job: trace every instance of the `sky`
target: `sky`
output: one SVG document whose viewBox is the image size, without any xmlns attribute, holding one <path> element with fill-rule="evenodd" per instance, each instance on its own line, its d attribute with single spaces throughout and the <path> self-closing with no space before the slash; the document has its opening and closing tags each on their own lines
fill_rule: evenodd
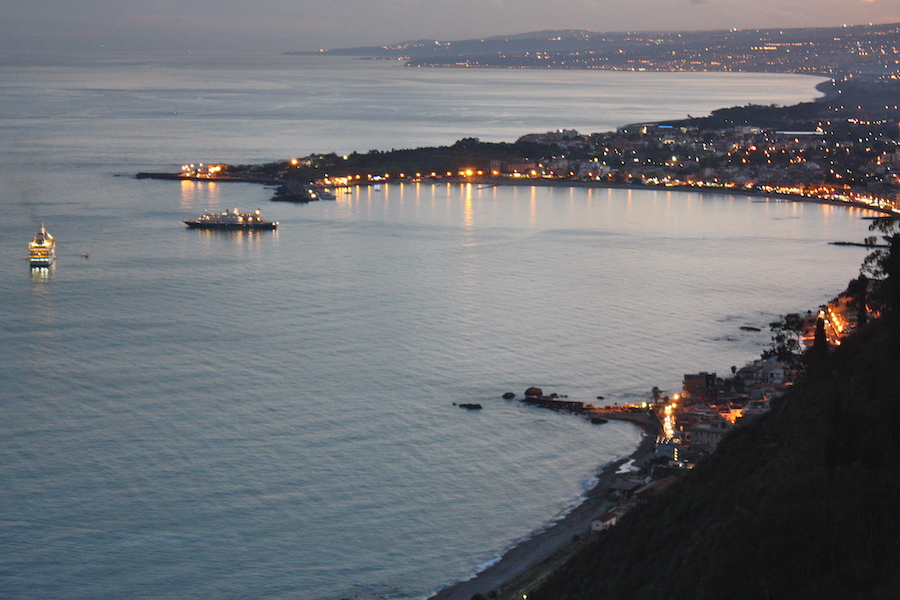
<svg viewBox="0 0 900 600">
<path fill-rule="evenodd" d="M 460 40 L 552 29 L 583 29 L 595 31 L 652 31 L 815 27 L 900 22 L 900 0 L 356 0 L 4 0 L 0 5 L 0 53 L 32 52 L 53 53 L 104 49 L 121 52 L 158 50 L 204 52 L 248 51 L 281 52 L 392 44 L 417 39 Z"/>
</svg>

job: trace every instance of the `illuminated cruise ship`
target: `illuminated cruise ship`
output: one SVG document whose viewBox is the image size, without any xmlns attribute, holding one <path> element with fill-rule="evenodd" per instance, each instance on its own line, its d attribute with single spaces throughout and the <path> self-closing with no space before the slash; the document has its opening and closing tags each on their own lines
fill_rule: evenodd
<svg viewBox="0 0 900 600">
<path fill-rule="evenodd" d="M 29 260 L 31 268 L 49 267 L 54 261 L 56 257 L 55 248 L 55 240 L 52 235 L 47 232 L 43 225 L 40 230 L 29 244 Z"/>
<path fill-rule="evenodd" d="M 223 213 L 206 214 L 194 220 L 187 220 L 183 222 L 190 228 L 205 229 L 246 230 L 273 230 L 277 228 L 278 223 L 264 220 L 261 216 L 259 208 L 253 213 L 240 213 L 236 207 L 233 211 L 227 211 Z"/>
</svg>

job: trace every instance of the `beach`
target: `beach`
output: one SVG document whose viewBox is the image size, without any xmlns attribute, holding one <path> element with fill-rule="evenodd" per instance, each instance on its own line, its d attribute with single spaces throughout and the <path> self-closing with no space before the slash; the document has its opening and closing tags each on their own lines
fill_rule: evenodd
<svg viewBox="0 0 900 600">
<path fill-rule="evenodd" d="M 659 426 L 648 420 L 636 420 L 624 413 L 605 415 L 609 418 L 628 420 L 643 429 L 644 433 L 635 451 L 626 457 L 605 465 L 598 475 L 595 485 L 586 493 L 584 501 L 558 521 L 511 548 L 497 561 L 468 580 L 455 583 L 432 595 L 429 600 L 471 600 L 476 593 L 485 596 L 520 577 L 576 540 L 590 531 L 591 521 L 603 512 L 610 486 L 616 480 L 621 466 L 631 461 L 638 461 L 653 454 Z"/>
</svg>

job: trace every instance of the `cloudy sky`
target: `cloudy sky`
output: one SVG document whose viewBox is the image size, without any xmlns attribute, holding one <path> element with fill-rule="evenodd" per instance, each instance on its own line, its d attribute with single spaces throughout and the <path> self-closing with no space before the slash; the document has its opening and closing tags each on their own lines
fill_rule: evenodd
<svg viewBox="0 0 900 600">
<path fill-rule="evenodd" d="M 126 51 L 158 49 L 202 51 L 253 50 L 273 52 L 386 44 L 416 39 L 460 40 L 549 29 L 585 29 L 597 31 L 635 31 L 828 26 L 900 22 L 900 0 L 360 0 L 4 0 L 0 5 L 0 52 L 62 52 L 101 48 Z"/>
</svg>

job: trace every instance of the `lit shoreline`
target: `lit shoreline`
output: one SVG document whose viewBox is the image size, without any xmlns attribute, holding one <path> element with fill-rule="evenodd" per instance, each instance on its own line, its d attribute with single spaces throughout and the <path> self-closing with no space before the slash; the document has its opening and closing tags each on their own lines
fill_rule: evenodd
<svg viewBox="0 0 900 600">
<path fill-rule="evenodd" d="M 635 184 L 589 180 L 590 181 L 542 178 L 501 179 L 463 178 L 445 178 L 441 179 L 406 180 L 388 180 L 364 182 L 355 181 L 351 184 L 337 187 L 371 187 L 375 185 L 435 185 L 448 184 L 492 187 L 498 186 L 533 187 L 581 188 L 596 189 L 618 189 L 631 191 L 682 192 L 763 198 L 796 202 L 808 202 L 875 211 L 889 216 L 900 217 L 900 209 L 890 208 L 869 203 L 862 199 L 846 199 L 803 193 L 790 193 L 786 191 L 768 191 L 755 188 L 731 187 L 724 185 L 701 185 L 650 183 L 641 183 Z M 320 185 L 333 185 L 333 183 L 324 183 L 320 181 Z M 197 181 L 208 181 L 206 178 Z"/>
<path fill-rule="evenodd" d="M 761 189 L 756 186 L 749 188 L 735 184 L 694 183 L 680 182 L 654 182 L 626 183 L 595 180 L 583 180 L 540 178 L 482 178 L 448 177 L 439 179 L 406 179 L 359 181 L 340 183 L 329 180 L 319 180 L 314 184 L 329 187 L 370 187 L 375 185 L 442 184 L 497 186 L 619 189 L 637 191 L 665 191 L 703 193 L 725 195 L 758 197 L 800 202 L 809 202 L 870 210 L 882 213 L 888 216 L 900 217 L 900 208 L 896 208 L 890 201 L 874 196 L 857 195 L 851 198 L 841 194 L 825 196 L 799 190 L 794 192 L 779 188 Z M 276 179 L 189 175 L 181 173 L 143 173 L 136 173 L 136 178 L 221 183 L 249 183 L 265 185 L 279 185 L 286 182 Z"/>
</svg>

